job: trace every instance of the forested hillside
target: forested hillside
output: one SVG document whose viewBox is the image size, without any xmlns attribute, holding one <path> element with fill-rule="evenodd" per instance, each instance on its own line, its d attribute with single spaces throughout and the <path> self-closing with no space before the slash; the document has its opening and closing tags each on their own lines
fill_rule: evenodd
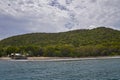
<svg viewBox="0 0 120 80">
<path fill-rule="evenodd" d="M 34 33 L 21 35 L 10 37 L 0 41 L 0 56 L 5 56 L 15 52 L 18 52 L 22 54 L 27 54 L 30 56 L 49 56 L 70 57 L 79 57 L 96 56 L 105 56 L 120 55 L 120 31 L 111 29 L 110 28 L 100 27 L 99 28 L 95 28 L 90 30 L 89 29 L 75 30 L 67 32 L 55 33 Z"/>
</svg>

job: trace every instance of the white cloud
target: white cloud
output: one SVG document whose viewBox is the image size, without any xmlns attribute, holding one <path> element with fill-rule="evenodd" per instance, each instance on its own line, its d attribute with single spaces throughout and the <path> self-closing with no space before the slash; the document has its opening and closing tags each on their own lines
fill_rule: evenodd
<svg viewBox="0 0 120 80">
<path fill-rule="evenodd" d="M 7 36 L 0 35 L 2 39 L 3 38 L 12 35 L 21 33 L 34 32 L 55 32 L 66 31 L 70 29 L 90 28 L 92 27 L 101 26 L 108 26 L 112 28 L 115 28 L 120 29 L 119 27 L 120 23 L 119 24 L 120 20 L 120 5 L 119 7 L 120 0 L 0 0 L 0 32 L 1 30 L 3 35 L 3 33 Z M 5 31 L 6 27 L 8 30 L 10 27 L 10 30 Z M 12 34 L 11 32 L 15 31 L 15 30 L 17 31 Z M 8 34 L 11 33 L 10 35 Z"/>
</svg>

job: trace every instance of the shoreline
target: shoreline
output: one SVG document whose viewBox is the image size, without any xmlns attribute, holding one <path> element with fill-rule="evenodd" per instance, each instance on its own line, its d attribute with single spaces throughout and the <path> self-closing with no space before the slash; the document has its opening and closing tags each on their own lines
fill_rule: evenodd
<svg viewBox="0 0 120 80">
<path fill-rule="evenodd" d="M 67 57 L 29 57 L 26 59 L 18 59 L 14 60 L 16 59 L 12 59 L 9 57 L 2 57 L 1 56 L 0 61 L 2 60 L 13 61 L 19 60 L 17 61 L 73 61 L 86 60 L 96 60 L 109 59 L 120 59 L 120 56 L 106 56 L 100 57 L 101 56 L 97 57 L 81 57 L 77 58 Z"/>
</svg>

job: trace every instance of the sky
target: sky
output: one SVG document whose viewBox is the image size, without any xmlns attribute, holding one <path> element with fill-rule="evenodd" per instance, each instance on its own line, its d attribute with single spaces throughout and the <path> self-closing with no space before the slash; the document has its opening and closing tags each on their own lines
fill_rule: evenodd
<svg viewBox="0 0 120 80">
<path fill-rule="evenodd" d="M 44 32 L 48 33 L 61 32 L 78 29 L 90 29 L 103 26 L 112 28 L 120 30 L 120 0 L 0 0 L 0 40 L 11 36 L 29 33 Z"/>
</svg>

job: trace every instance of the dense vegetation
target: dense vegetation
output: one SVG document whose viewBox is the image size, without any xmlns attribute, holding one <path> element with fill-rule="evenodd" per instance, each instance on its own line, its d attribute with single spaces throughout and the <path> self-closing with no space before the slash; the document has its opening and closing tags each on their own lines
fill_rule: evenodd
<svg viewBox="0 0 120 80">
<path fill-rule="evenodd" d="M 80 57 L 97 56 L 105 56 L 120 55 L 120 31 L 111 29 L 110 28 L 100 27 L 98 28 L 92 29 L 90 30 L 86 29 L 70 31 L 69 32 L 53 33 L 35 33 L 27 34 L 16 36 L 11 37 L 0 41 L 0 56 L 6 56 L 11 54 L 12 53 L 19 53 L 31 56 L 49 56 L 56 57 L 54 56 L 65 57 Z"/>
</svg>

